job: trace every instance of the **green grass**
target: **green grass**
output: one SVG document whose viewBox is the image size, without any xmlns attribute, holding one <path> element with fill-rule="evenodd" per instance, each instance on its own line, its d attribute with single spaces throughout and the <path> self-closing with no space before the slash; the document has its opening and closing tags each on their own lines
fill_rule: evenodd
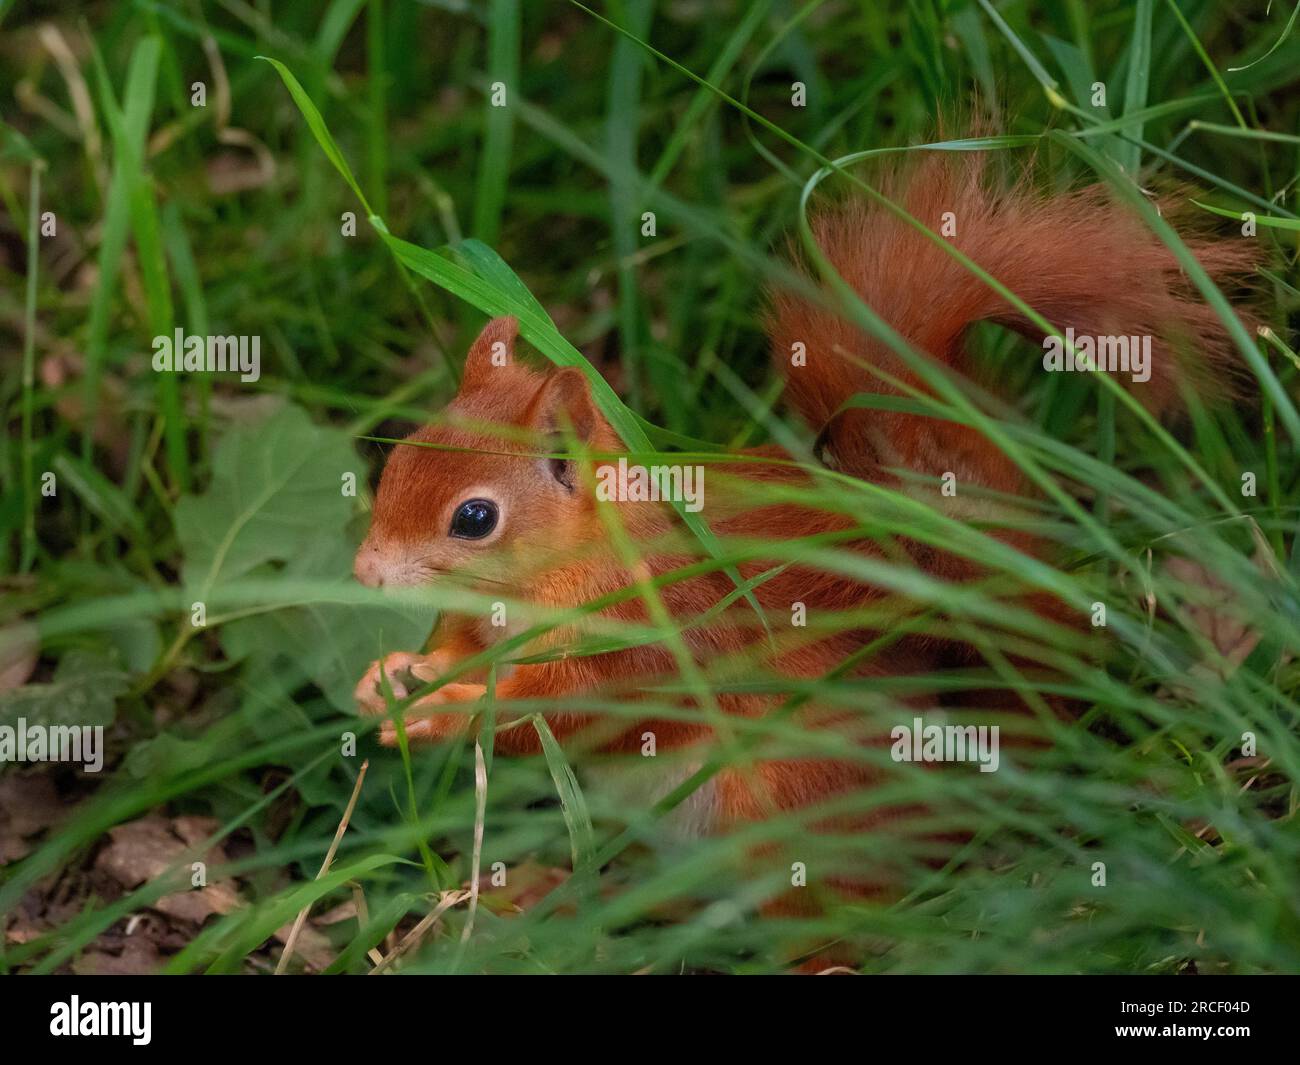
<svg viewBox="0 0 1300 1065">
<path fill-rule="evenodd" d="M 0 870 L 0 910 L 10 924 L 61 890 L 77 901 L 0 946 L 5 971 L 58 972 L 114 947 L 128 919 L 191 884 L 192 862 L 219 848 L 207 882 L 232 882 L 243 905 L 182 929 L 156 962 L 168 972 L 268 972 L 280 957 L 273 934 L 310 903 L 313 915 L 362 896 L 365 913 L 325 927 L 333 971 L 365 972 L 480 866 L 577 872 L 512 916 L 491 901 L 454 898 L 432 933 L 401 959 L 404 972 L 774 971 L 810 940 L 864 943 L 864 970 L 888 972 L 1300 972 L 1300 638 L 1300 361 L 1295 354 L 1300 204 L 1300 42 L 1285 4 L 1263 15 L 1200 0 L 1082 4 L 784 2 L 717 5 L 405 2 L 155 4 L 139 0 L 61 11 L 1 8 L 0 264 L 2 639 L 34 625 L 41 655 L 26 688 L 0 696 L 0 723 L 76 712 L 109 725 L 107 769 L 0 767 L 24 791 L 53 778 L 67 812 Z M 758 547 L 718 536 L 703 513 L 684 515 L 701 569 L 720 569 L 756 607 L 741 562 L 808 563 L 876 582 L 890 594 L 862 615 L 809 618 L 813 628 L 879 630 L 878 656 L 906 631 L 949 631 L 976 642 L 988 663 L 979 685 L 1072 695 L 1087 708 L 1080 719 L 1006 722 L 1052 740 L 991 774 L 918 771 L 826 811 L 925 801 L 933 826 L 972 833 L 955 855 L 885 831 L 852 840 L 853 858 L 901 867 L 905 888 L 887 902 L 834 907 L 815 921 L 752 920 L 752 909 L 803 860 L 816 880 L 851 844 L 807 832 L 807 815 L 778 817 L 728 836 L 673 842 L 663 818 L 721 768 L 761 755 L 845 754 L 792 718 L 807 700 L 902 720 L 910 681 L 854 679 L 848 667 L 798 685 L 744 661 L 692 666 L 658 606 L 662 583 L 627 590 L 647 602 L 647 624 L 615 627 L 586 607 L 593 649 L 662 639 L 683 658 L 682 684 L 706 709 L 723 690 L 767 691 L 778 709 L 762 721 L 730 720 L 713 748 L 654 809 L 587 788 L 586 760 L 556 744 L 535 704 L 542 757 L 496 755 L 492 706 L 476 745 L 386 750 L 351 711 L 351 687 L 372 658 L 419 645 L 439 608 L 489 610 L 491 601 L 454 586 L 383 598 L 347 579 L 386 442 L 432 414 L 454 393 L 464 351 L 486 314 L 513 313 L 538 360 L 580 367 L 631 450 L 699 454 L 772 440 L 808 460 L 812 435 L 782 408 L 758 322 L 765 284 L 789 280 L 787 234 L 824 270 L 805 218 L 822 194 L 874 196 L 879 165 L 901 152 L 966 149 L 951 118 L 992 112 L 1004 117 L 981 146 L 1058 188 L 1101 179 L 1143 216 L 1229 323 L 1250 384 L 1235 403 L 1189 395 L 1190 418 L 1160 425 L 1107 378 L 1040 374 L 1038 348 L 992 329 L 977 331 L 977 355 L 999 366 L 997 395 L 940 376 L 850 292 L 848 314 L 914 365 L 936 394 L 883 400 L 979 427 L 1021 466 L 1038 494 L 1021 505 L 1056 552 L 1032 564 L 924 499 L 821 471 L 797 499 L 850 516 L 873 536 L 936 543 L 984 563 L 989 581 L 954 592 L 886 555 L 869 561 L 828 540 Z M 1268 257 L 1256 298 L 1271 335 L 1250 336 L 1131 177 L 1145 189 L 1178 183 L 1233 240 L 1251 210 Z M 169 871 L 134 884 L 109 883 L 97 866 L 113 829 L 154 813 L 203 816 L 207 838 L 168 855 Z M 262 336 L 259 382 L 149 372 L 152 336 L 187 332 Z M 1058 629 L 1007 604 L 1008 591 L 1028 584 L 1108 615 L 1105 629 Z M 1258 637 L 1243 662 L 1227 664 L 1199 608 Z M 331 867 L 316 880 L 366 757 L 371 765 Z M 1207 607 L 1213 588 L 1171 560 L 1193 560 L 1231 591 Z M 494 666 L 531 653 L 525 634 L 493 649 Z M 586 705 L 622 721 L 648 708 L 590 698 Z M 666 690 L 650 698 L 658 717 L 691 714 Z M 1017 654 L 1053 665 L 1053 680 L 1021 675 Z M 540 633 L 561 621 L 511 601 Z M 791 82 L 807 85 L 807 107 L 790 107 Z M 56 213 L 57 236 L 40 236 L 41 211 Z M 190 106 L 195 80 L 206 82 L 207 108 Z"/>
</svg>

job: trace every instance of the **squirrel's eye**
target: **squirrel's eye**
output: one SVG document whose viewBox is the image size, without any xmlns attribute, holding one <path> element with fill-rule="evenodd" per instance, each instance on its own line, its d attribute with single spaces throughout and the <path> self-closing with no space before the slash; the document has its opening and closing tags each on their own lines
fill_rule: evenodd
<svg viewBox="0 0 1300 1065">
<path fill-rule="evenodd" d="M 498 519 L 498 509 L 495 503 L 485 499 L 471 499 L 461 504 L 453 515 L 450 531 L 451 536 L 466 539 L 480 539 L 490 534 L 496 526 Z"/>
</svg>

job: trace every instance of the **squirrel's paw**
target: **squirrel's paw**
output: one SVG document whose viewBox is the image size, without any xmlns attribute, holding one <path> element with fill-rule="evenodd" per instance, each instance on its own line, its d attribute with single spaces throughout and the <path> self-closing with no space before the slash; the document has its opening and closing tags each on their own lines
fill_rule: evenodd
<svg viewBox="0 0 1300 1065">
<path fill-rule="evenodd" d="M 414 703 L 411 709 L 412 713 L 403 720 L 408 743 L 435 743 L 466 731 L 472 715 L 467 712 L 439 713 L 429 714 L 420 712 L 430 707 L 473 702 L 485 694 L 487 688 L 482 684 L 450 683 Z M 397 746 L 397 731 L 395 723 L 390 720 L 380 725 L 379 742 L 387 746 Z"/>
<path fill-rule="evenodd" d="M 370 715 L 382 715 L 388 711 L 381 681 L 381 671 L 386 676 L 394 700 L 400 700 L 439 675 L 438 666 L 433 661 L 433 656 L 407 652 L 396 652 L 371 664 L 357 686 L 354 693 L 360 712 Z"/>
</svg>

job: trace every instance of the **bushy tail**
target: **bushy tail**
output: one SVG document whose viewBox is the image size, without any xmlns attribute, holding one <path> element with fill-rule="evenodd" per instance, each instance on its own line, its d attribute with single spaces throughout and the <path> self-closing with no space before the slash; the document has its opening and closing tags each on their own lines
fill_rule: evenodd
<svg viewBox="0 0 1300 1065">
<path fill-rule="evenodd" d="M 937 152 L 916 167 L 891 173 L 876 186 L 936 233 L 956 225 L 952 243 L 1055 326 L 1079 336 L 1151 336 L 1150 379 L 1132 386 L 1150 408 L 1163 411 L 1177 399 L 1179 381 L 1222 395 L 1237 358 L 1222 323 L 1183 274 L 1174 255 L 1139 218 L 1098 186 L 1057 196 L 1042 196 L 1023 181 L 998 192 L 987 178 L 983 152 Z M 933 475 L 949 469 L 991 487 L 1011 490 L 1018 481 L 1013 469 L 974 431 L 914 415 L 855 409 L 835 415 L 855 392 L 898 392 L 859 364 L 864 362 L 919 388 L 919 381 L 891 351 L 829 310 L 783 290 L 772 293 L 767 325 L 775 361 L 785 374 L 790 402 L 813 427 L 822 430 L 826 461 L 858 476 L 882 479 L 881 469 L 898 466 Z M 962 374 L 968 371 L 963 335 L 976 321 L 993 320 L 1041 340 L 1042 334 L 1002 298 L 926 236 L 869 201 L 855 200 L 824 211 L 812 221 L 821 250 L 867 304 L 913 345 Z M 1217 283 L 1240 278 L 1255 262 L 1249 242 L 1183 234 L 1188 247 Z M 805 366 L 791 359 L 794 344 L 804 344 Z"/>
</svg>

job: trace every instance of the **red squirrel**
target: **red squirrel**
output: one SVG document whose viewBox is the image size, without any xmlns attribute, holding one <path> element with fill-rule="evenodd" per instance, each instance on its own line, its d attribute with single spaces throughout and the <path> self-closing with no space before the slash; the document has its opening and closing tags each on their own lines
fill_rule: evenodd
<svg viewBox="0 0 1300 1065">
<path fill-rule="evenodd" d="M 468 352 L 460 390 L 440 421 L 413 434 L 391 452 L 376 492 L 371 527 L 355 558 L 355 575 L 365 585 L 418 585 L 457 577 L 477 589 L 551 607 L 576 607 L 664 574 L 701 557 L 669 503 L 598 501 L 592 483 L 600 459 L 537 457 L 536 440 L 576 440 L 591 454 L 626 451 L 578 368 L 530 369 L 515 359 L 516 320 L 503 316 L 489 322 Z M 1039 194 L 1024 180 L 997 188 L 977 153 L 934 153 L 918 166 L 886 176 L 877 187 L 934 231 L 948 211 L 957 223 L 952 243 L 1057 327 L 1081 335 L 1154 336 L 1151 379 L 1138 388 L 1157 411 L 1176 400 L 1178 383 L 1226 373 L 1232 345 L 1214 311 L 1199 301 L 1172 253 L 1131 213 L 1099 187 L 1053 196 Z M 765 324 L 790 405 L 819 436 L 818 454 L 836 473 L 919 495 L 942 510 L 937 481 L 950 471 L 961 486 L 1020 496 L 1030 494 L 1021 471 L 977 429 L 912 413 L 845 407 L 857 393 L 897 393 L 865 363 L 926 394 L 932 392 L 890 349 L 820 303 L 781 290 L 771 294 Z M 925 235 L 870 201 L 852 201 L 822 210 L 812 229 L 826 257 L 858 295 L 910 344 L 961 376 L 972 373 L 963 338 L 976 322 L 992 321 L 1041 339 L 1031 322 Z M 789 634 L 792 603 L 804 603 L 807 613 L 848 611 L 884 601 L 882 588 L 801 561 L 756 584 L 751 591 L 777 634 L 767 634 L 731 576 L 718 566 L 657 588 L 693 663 L 738 662 L 732 674 L 761 668 L 798 681 L 824 677 L 882 633 L 869 627 Z M 700 514 L 719 539 L 787 543 L 822 534 L 840 534 L 839 549 L 917 566 L 932 578 L 961 584 L 983 576 L 971 560 L 941 548 L 858 528 L 854 518 L 795 502 L 746 502 L 753 488 L 807 487 L 814 475 L 770 444 L 718 463 L 721 484 Z M 725 767 L 708 783 L 692 810 L 694 831 L 712 831 L 870 786 L 880 776 L 867 762 L 829 757 L 764 758 L 761 751 L 748 765 Z M 609 694 L 634 710 L 639 694 L 680 674 L 673 648 L 654 642 L 598 653 L 517 664 L 498 671 L 494 698 L 503 724 L 515 700 L 585 701 Z M 487 616 L 443 616 L 427 651 L 394 653 L 370 667 L 355 691 L 362 713 L 386 714 L 381 668 L 398 699 L 445 675 L 513 629 L 494 627 Z M 609 719 L 575 708 L 545 715 L 559 742 L 635 753 L 649 731 L 661 749 L 709 745 L 718 721 L 690 695 L 677 695 L 683 714 Z M 484 688 L 482 673 L 456 677 L 410 705 L 404 729 L 412 742 L 438 742 L 467 729 Z M 896 676 L 980 663 L 979 654 L 959 641 L 917 635 L 894 642 L 853 666 L 854 677 Z M 808 705 L 794 718 L 802 727 L 838 729 L 852 742 L 880 744 L 880 729 L 856 714 Z M 1214 279 L 1229 279 L 1249 268 L 1249 254 L 1228 243 L 1189 236 L 1188 245 Z M 722 690 L 715 697 L 722 715 L 756 718 L 782 702 L 772 695 Z M 505 754 L 536 753 L 540 743 L 533 727 L 498 728 L 495 748 Z M 1013 523 L 990 533 L 1028 557 L 1048 557 L 1049 545 Z M 600 612 L 603 617 L 644 624 L 651 617 L 645 596 L 633 593 Z M 1062 604 L 1025 590 L 1017 599 L 1050 620 L 1074 623 Z M 597 509 L 613 506 L 639 561 L 628 562 Z M 745 582 L 774 567 L 761 557 L 736 565 Z M 577 629 L 559 629 L 542 643 L 561 652 Z M 383 723 L 381 741 L 395 743 L 395 725 Z M 1196 368 L 1180 353 L 1188 340 L 1194 345 Z M 733 601 L 701 625 L 694 622 L 729 599 Z M 807 355 L 801 366 L 790 359 L 797 342 Z"/>
</svg>

